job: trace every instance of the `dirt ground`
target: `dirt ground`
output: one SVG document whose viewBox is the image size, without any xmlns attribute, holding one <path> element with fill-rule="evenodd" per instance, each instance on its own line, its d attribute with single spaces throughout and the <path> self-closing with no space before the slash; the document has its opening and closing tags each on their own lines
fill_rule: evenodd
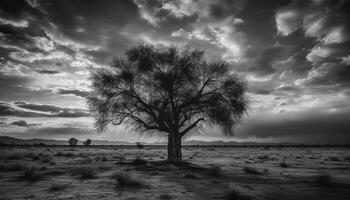
<svg viewBox="0 0 350 200">
<path fill-rule="evenodd" d="M 302 200 L 325 200 L 350 199 L 350 149 L 326 147 L 319 148 L 303 147 L 294 148 L 232 147 L 183 147 L 183 154 L 185 163 L 179 166 L 173 165 L 163 161 L 166 157 L 166 149 L 146 147 L 142 149 L 121 147 L 95 147 L 0 147 L 0 199 L 82 199 L 86 200 L 109 199 L 227 199 Z"/>
</svg>

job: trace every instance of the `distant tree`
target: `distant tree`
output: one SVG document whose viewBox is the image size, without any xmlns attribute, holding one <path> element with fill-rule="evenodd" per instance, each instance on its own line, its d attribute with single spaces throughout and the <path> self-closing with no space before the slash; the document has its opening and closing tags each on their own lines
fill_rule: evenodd
<svg viewBox="0 0 350 200">
<path fill-rule="evenodd" d="M 182 162 L 181 145 L 182 137 L 205 124 L 210 125 L 217 125 L 222 128 L 224 133 L 228 135 L 233 135 L 233 128 L 235 124 L 247 110 L 247 101 L 245 96 L 246 84 L 235 76 L 231 70 L 231 66 L 226 61 L 207 61 L 204 57 L 204 52 L 196 48 L 187 47 L 183 48 L 140 44 L 127 50 L 124 56 L 114 59 L 110 67 L 93 69 L 91 71 L 92 86 L 95 92 L 94 96 L 89 98 L 90 109 L 94 114 L 98 131 L 102 132 L 109 125 L 118 125 L 125 123 L 139 133 L 154 134 L 168 137 L 168 160 L 172 162 Z"/>
<path fill-rule="evenodd" d="M 79 141 L 75 138 L 70 138 L 68 141 L 69 145 L 72 146 L 76 146 L 78 142 Z"/>
<path fill-rule="evenodd" d="M 143 149 L 144 145 L 140 142 L 136 142 L 136 145 L 138 149 Z"/>
<path fill-rule="evenodd" d="M 86 146 L 90 146 L 92 141 L 89 139 L 86 140 L 82 143 Z"/>
</svg>

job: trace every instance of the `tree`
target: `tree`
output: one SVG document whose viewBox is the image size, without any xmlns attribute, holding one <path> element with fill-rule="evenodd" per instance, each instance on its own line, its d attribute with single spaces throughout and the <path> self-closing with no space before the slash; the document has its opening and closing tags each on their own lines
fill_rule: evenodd
<svg viewBox="0 0 350 200">
<path fill-rule="evenodd" d="M 140 142 L 136 142 L 136 145 L 138 149 L 143 149 L 144 145 Z"/>
<path fill-rule="evenodd" d="M 88 99 L 90 109 L 96 120 L 95 124 L 100 133 L 109 125 L 116 125 L 126 124 L 139 133 L 154 134 L 168 137 L 168 161 L 175 162 L 181 162 L 182 158 L 181 149 L 181 141 L 182 137 L 204 125 L 217 125 L 222 128 L 224 133 L 228 135 L 233 135 L 233 128 L 237 121 L 243 116 L 247 109 L 247 100 L 245 96 L 246 84 L 234 75 L 230 70 L 231 66 L 227 62 L 221 61 L 209 61 L 205 60 L 203 51 L 192 47 L 179 48 L 172 46 L 156 46 L 144 44 L 140 44 L 127 50 L 124 56 L 115 58 L 110 67 L 91 69 L 92 87 L 94 91 L 94 95 Z"/>
<path fill-rule="evenodd" d="M 82 143 L 86 146 L 90 146 L 92 141 L 89 139 L 86 140 Z"/>
<path fill-rule="evenodd" d="M 76 138 L 70 138 L 68 141 L 69 145 L 72 146 L 72 147 L 77 145 L 78 141 Z"/>
</svg>

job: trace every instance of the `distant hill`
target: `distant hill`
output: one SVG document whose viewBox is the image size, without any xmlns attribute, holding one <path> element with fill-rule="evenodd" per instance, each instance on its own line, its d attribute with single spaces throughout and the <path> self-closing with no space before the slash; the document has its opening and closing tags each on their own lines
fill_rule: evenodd
<svg viewBox="0 0 350 200">
<path fill-rule="evenodd" d="M 9 145 L 13 144 L 18 145 L 30 145 L 39 144 L 41 143 L 47 145 L 68 145 L 68 142 L 65 140 L 61 140 L 39 139 L 20 139 L 12 137 L 6 136 L 0 136 L 0 143 Z M 191 140 L 189 141 L 183 142 L 183 145 L 189 145 L 193 146 L 197 145 L 206 146 L 223 146 L 227 145 L 231 146 L 242 145 L 247 145 L 252 146 L 256 145 L 260 145 L 262 144 L 252 142 L 248 142 L 242 143 L 230 141 L 229 142 L 221 141 L 209 141 Z M 133 143 L 125 141 L 120 141 L 98 140 L 92 140 L 92 145 L 135 145 L 135 143 Z M 150 145 L 165 145 L 168 143 L 164 142 L 156 142 L 154 143 L 145 143 L 143 144 Z M 78 144 L 82 144 L 82 140 L 81 142 L 80 140 Z"/>
<path fill-rule="evenodd" d="M 286 143 L 267 143 L 245 142 L 223 141 L 217 140 L 219 141 L 209 141 L 193 140 L 183 142 L 183 145 L 188 146 L 197 146 L 195 145 L 204 146 L 301 146 L 304 144 Z M 39 139 L 20 139 L 12 137 L 6 136 L 0 136 L 0 144 L 4 144 L 9 145 L 13 144 L 18 145 L 32 145 L 36 144 L 55 145 L 68 145 L 67 140 L 61 140 Z M 135 145 L 135 143 L 124 141 L 119 141 L 99 140 L 92 140 L 92 145 Z M 156 142 L 154 143 L 143 143 L 146 145 L 167 145 L 167 142 Z M 79 141 L 78 145 L 82 145 L 84 143 L 81 141 Z M 310 145 L 313 146 L 319 146 L 317 145 Z M 342 146 L 348 146 L 346 145 L 339 145 Z M 340 146 L 338 145 L 332 145 L 335 146 Z"/>
<path fill-rule="evenodd" d="M 6 144 L 11 145 L 9 144 L 22 145 L 30 145 L 39 144 L 41 143 L 47 145 L 68 145 L 68 140 L 60 140 L 40 139 L 20 139 L 12 137 L 6 136 L 0 136 L 0 143 L 2 144 Z M 136 145 L 133 143 L 121 141 L 117 141 L 99 140 L 92 140 L 92 144 L 95 145 Z M 82 140 L 81 142 L 80 140 L 78 144 L 82 144 Z"/>
</svg>

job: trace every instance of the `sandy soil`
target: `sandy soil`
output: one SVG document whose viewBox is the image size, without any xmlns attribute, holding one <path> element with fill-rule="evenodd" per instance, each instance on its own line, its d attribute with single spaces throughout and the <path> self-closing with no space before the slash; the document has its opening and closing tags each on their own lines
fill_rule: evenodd
<svg viewBox="0 0 350 200">
<path fill-rule="evenodd" d="M 162 162 L 166 157 L 166 150 L 164 149 L 146 147 L 142 149 L 133 148 L 97 147 L 0 147 L 0 199 L 113 199 L 236 199 L 292 200 L 296 199 L 325 200 L 350 199 L 350 149 L 342 148 L 269 148 L 255 147 L 236 148 L 222 147 L 217 148 L 191 147 L 183 147 L 184 160 L 188 163 L 178 166 Z"/>
</svg>

